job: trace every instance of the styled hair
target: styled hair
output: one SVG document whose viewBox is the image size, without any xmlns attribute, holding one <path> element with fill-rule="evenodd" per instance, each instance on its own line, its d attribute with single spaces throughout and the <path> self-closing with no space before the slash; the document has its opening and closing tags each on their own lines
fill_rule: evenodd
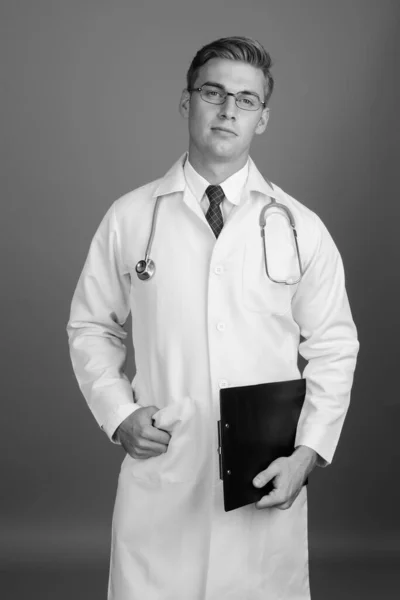
<svg viewBox="0 0 400 600">
<path fill-rule="evenodd" d="M 186 76 L 188 90 L 193 89 L 199 71 L 202 66 L 211 59 L 215 58 L 226 59 L 244 62 L 262 70 L 266 83 L 266 91 L 265 102 L 267 106 L 274 87 L 274 80 L 270 72 L 272 64 L 271 56 L 258 41 L 246 37 L 234 36 L 219 39 L 204 46 L 198 51 L 192 61 Z"/>
</svg>

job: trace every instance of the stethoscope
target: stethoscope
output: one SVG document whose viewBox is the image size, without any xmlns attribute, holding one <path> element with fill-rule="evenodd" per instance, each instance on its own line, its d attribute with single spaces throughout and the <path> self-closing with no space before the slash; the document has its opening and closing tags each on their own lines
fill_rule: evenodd
<svg viewBox="0 0 400 600">
<path fill-rule="evenodd" d="M 153 212 L 151 227 L 151 229 L 147 245 L 144 259 L 139 261 L 136 266 L 136 272 L 139 279 L 143 281 L 150 280 L 148 279 L 152 278 L 155 272 L 155 265 L 154 261 L 150 258 L 150 254 L 155 232 L 156 227 L 157 215 L 159 209 L 159 205 L 161 200 L 161 196 L 157 197 Z"/>
<path fill-rule="evenodd" d="M 289 208 L 283 204 L 277 202 L 274 198 L 270 197 L 270 203 L 262 208 L 259 219 L 260 231 L 263 243 L 263 251 L 265 268 L 267 276 L 273 282 L 288 285 L 294 285 L 300 282 L 303 275 L 303 271 L 300 253 L 298 243 L 296 226 L 294 218 Z M 266 213 L 271 209 L 278 209 L 284 212 L 282 213 L 287 219 L 291 228 L 295 246 L 299 271 L 299 274 L 297 278 L 292 278 L 285 280 L 277 280 L 272 277 L 269 272 L 265 237 L 265 229 L 267 217 Z"/>
<path fill-rule="evenodd" d="M 268 277 L 272 282 L 288 285 L 298 284 L 302 277 L 303 272 L 299 248 L 298 244 L 296 227 L 294 218 L 289 208 L 282 204 L 277 202 L 274 198 L 270 197 L 270 202 L 262 208 L 259 219 L 260 231 L 263 243 L 263 253 L 266 273 Z M 265 231 L 267 216 L 267 212 L 271 209 L 279 209 L 287 219 L 291 228 L 295 245 L 299 270 L 299 274 L 298 278 L 291 278 L 287 280 L 277 280 L 272 277 L 269 272 L 265 237 Z M 159 205 L 162 197 L 160 195 L 156 200 L 153 212 L 150 233 L 147 245 L 144 259 L 140 260 L 136 266 L 136 271 L 138 278 L 142 281 L 146 281 L 152 278 L 156 269 L 154 261 L 150 258 L 151 248 L 153 243 L 156 227 Z"/>
</svg>

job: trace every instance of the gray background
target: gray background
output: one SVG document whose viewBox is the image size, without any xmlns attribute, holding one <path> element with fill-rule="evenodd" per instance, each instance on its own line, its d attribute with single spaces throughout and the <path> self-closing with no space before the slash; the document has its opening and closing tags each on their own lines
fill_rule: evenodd
<svg viewBox="0 0 400 600">
<path fill-rule="evenodd" d="M 186 123 L 179 117 L 178 102 L 190 61 L 199 46 L 225 35 L 248 35 L 261 41 L 273 56 L 276 83 L 267 133 L 256 140 L 252 155 L 262 173 L 319 214 L 335 239 L 345 263 L 349 296 L 361 343 L 352 404 L 333 466 L 314 473 L 310 485 L 310 558 L 358 556 L 362 560 L 400 556 L 399 420 L 398 371 L 399 316 L 399 256 L 397 235 L 400 212 L 397 190 L 399 76 L 395 64 L 399 26 L 399 5 L 396 0 L 206 1 L 191 3 L 183 0 L 141 3 L 125 0 L 23 1 L 1 2 L 0 52 L 4 63 L 2 82 L 3 151 L 1 162 L 2 184 L 2 408 L 1 431 L 0 558 L 5 565 L 65 563 L 106 564 L 114 494 L 122 452 L 101 433 L 81 397 L 70 366 L 65 330 L 71 298 L 92 237 L 108 206 L 122 194 L 162 175 L 187 147 Z"/>
</svg>

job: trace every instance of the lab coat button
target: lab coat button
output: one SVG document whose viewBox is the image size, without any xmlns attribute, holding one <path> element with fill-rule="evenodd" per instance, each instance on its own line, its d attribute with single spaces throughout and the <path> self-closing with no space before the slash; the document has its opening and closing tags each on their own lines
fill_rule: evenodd
<svg viewBox="0 0 400 600">
<path fill-rule="evenodd" d="M 224 388 L 228 387 L 228 382 L 225 380 L 223 379 L 219 381 L 219 386 L 220 388 Z"/>
<path fill-rule="evenodd" d="M 217 330 L 221 332 L 225 331 L 226 326 L 225 323 L 221 322 L 220 321 L 217 325 Z"/>
<path fill-rule="evenodd" d="M 220 275 L 223 273 L 223 267 L 221 265 L 217 265 L 214 270 L 215 274 Z"/>
</svg>

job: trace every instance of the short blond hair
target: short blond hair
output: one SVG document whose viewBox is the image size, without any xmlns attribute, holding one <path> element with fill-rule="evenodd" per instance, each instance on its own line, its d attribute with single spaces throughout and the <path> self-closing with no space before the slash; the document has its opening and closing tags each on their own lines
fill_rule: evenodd
<svg viewBox="0 0 400 600">
<path fill-rule="evenodd" d="M 265 92 L 265 105 L 267 105 L 272 93 L 274 86 L 274 80 L 270 72 L 272 64 L 271 56 L 259 42 L 250 38 L 244 37 L 236 36 L 232 37 L 221 38 L 202 47 L 196 54 L 192 61 L 186 76 L 187 82 L 187 89 L 192 90 L 195 84 L 199 70 L 204 64 L 213 58 L 227 59 L 244 62 L 262 70 L 266 81 Z"/>
</svg>

